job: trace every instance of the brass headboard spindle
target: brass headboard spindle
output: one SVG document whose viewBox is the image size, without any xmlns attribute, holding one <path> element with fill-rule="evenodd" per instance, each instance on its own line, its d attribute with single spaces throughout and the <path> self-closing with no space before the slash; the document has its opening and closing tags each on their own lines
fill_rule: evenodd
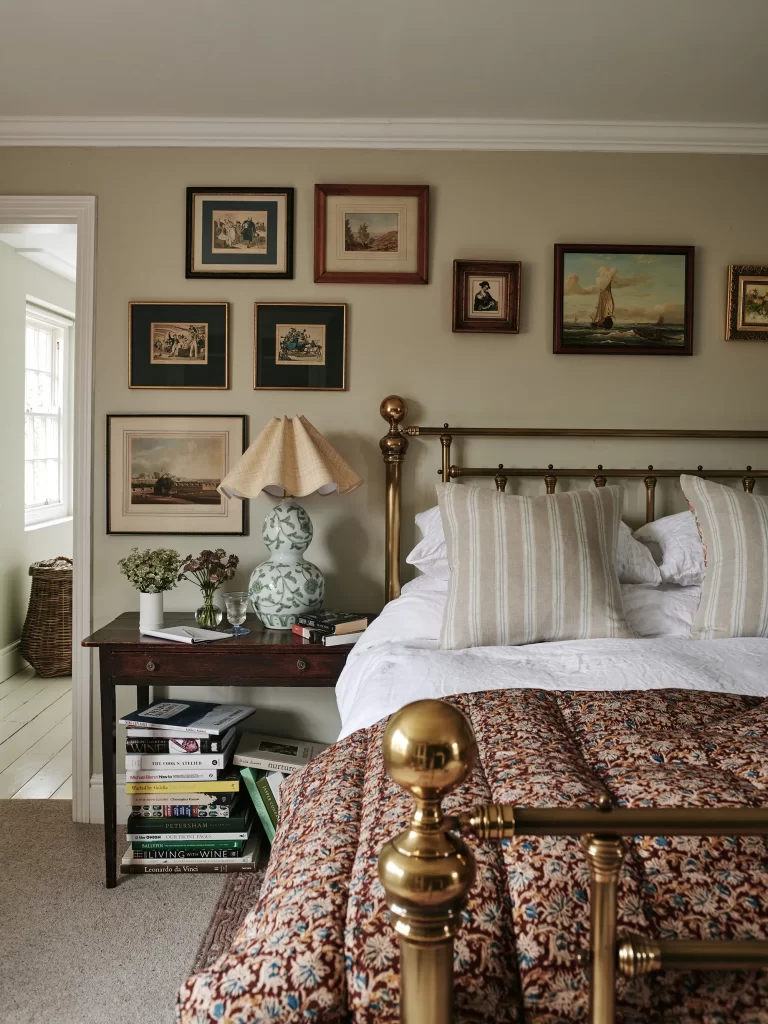
<svg viewBox="0 0 768 1024">
<path fill-rule="evenodd" d="M 748 493 L 752 494 L 755 483 L 755 476 L 745 475 L 742 481 L 744 490 Z M 751 472 L 752 468 L 750 464 L 746 467 L 747 475 Z"/>
<path fill-rule="evenodd" d="M 443 482 L 449 482 L 450 478 L 450 461 L 452 437 L 448 432 L 440 434 L 440 440 L 442 451 L 442 467 L 441 474 Z M 444 422 L 444 427 L 447 431 L 449 424 Z"/>
<path fill-rule="evenodd" d="M 654 520 L 655 516 L 655 490 L 657 482 L 657 477 L 653 475 L 649 475 L 644 478 L 646 490 L 646 522 L 650 522 Z M 653 471 L 653 465 L 649 465 L 648 470 Z"/>
<path fill-rule="evenodd" d="M 546 493 L 550 495 L 555 493 L 558 477 L 552 474 L 547 474 L 544 478 L 546 490 Z M 553 470 L 553 464 L 548 464 L 548 470 Z"/>
<path fill-rule="evenodd" d="M 389 422 L 389 432 L 379 441 L 386 471 L 386 531 L 385 535 L 386 555 L 385 578 L 385 600 L 389 602 L 400 595 L 401 482 L 400 469 L 408 448 L 408 438 L 399 430 L 399 424 L 407 414 L 407 405 L 401 397 L 392 395 L 385 398 L 380 407 L 380 415 Z"/>
<path fill-rule="evenodd" d="M 597 488 L 605 487 L 607 482 L 607 477 L 601 474 L 599 474 L 594 477 L 594 483 Z M 598 464 L 597 470 L 602 471 L 603 469 L 602 464 Z"/>
<path fill-rule="evenodd" d="M 499 464 L 498 468 L 499 472 L 495 475 L 494 479 L 497 491 L 504 492 L 506 488 L 508 477 L 503 472 L 503 464 Z"/>
</svg>

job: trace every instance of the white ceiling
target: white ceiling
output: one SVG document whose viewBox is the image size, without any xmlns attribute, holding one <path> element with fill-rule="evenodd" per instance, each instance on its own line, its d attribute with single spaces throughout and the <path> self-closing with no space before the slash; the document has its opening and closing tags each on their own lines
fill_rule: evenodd
<svg viewBox="0 0 768 1024">
<path fill-rule="evenodd" d="M 0 233 L 0 242 L 7 244 L 19 254 L 73 282 L 76 278 L 77 230 L 75 224 L 3 224 Z"/>
<path fill-rule="evenodd" d="M 618 121 L 765 123 L 768 97 L 767 0 L 270 0 L 3 0 L 0 39 L 0 116 L 147 116 L 260 118 L 513 118 Z"/>
</svg>

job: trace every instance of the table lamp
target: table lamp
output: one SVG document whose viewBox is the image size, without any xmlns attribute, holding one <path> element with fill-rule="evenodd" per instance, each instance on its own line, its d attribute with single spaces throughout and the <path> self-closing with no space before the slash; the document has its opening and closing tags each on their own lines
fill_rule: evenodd
<svg viewBox="0 0 768 1024">
<path fill-rule="evenodd" d="M 255 568 L 250 578 L 249 592 L 254 608 L 265 626 L 272 629 L 290 629 L 298 616 L 323 608 L 325 581 L 319 569 L 303 557 L 313 537 L 313 529 L 309 514 L 293 498 L 312 494 L 349 493 L 363 482 L 332 446 L 302 414 L 294 417 L 273 418 L 223 479 L 217 489 L 227 497 L 254 498 L 262 491 L 282 499 L 267 516 L 263 524 L 262 537 L 271 556 Z"/>
</svg>

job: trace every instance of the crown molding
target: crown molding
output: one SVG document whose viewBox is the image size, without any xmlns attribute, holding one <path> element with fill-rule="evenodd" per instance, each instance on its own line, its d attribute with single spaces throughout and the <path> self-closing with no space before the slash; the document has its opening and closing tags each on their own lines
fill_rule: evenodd
<svg viewBox="0 0 768 1024">
<path fill-rule="evenodd" d="M 625 121 L 621 122 L 490 119 L 269 119 L 137 117 L 0 117 L 0 146 L 141 147 L 219 147 L 509 151 L 573 151 L 768 154 L 768 124 L 722 124 Z"/>
</svg>

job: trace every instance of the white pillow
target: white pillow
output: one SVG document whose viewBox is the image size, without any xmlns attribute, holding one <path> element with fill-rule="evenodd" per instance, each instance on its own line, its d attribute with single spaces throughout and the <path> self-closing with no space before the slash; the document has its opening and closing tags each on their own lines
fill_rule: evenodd
<svg viewBox="0 0 768 1024">
<path fill-rule="evenodd" d="M 415 566 L 425 575 L 433 579 L 448 580 L 450 575 L 445 538 L 439 507 L 435 506 L 416 515 L 415 522 L 422 534 L 422 538 L 405 559 L 407 563 Z M 617 570 L 620 582 L 657 585 L 661 583 L 662 579 L 659 569 L 649 549 L 634 538 L 629 527 L 622 521 L 619 528 L 617 548 Z"/>
<path fill-rule="evenodd" d="M 657 561 L 659 565 L 662 581 L 682 586 L 697 586 L 702 584 L 705 572 L 704 553 L 695 518 L 689 510 L 645 524 L 634 533 L 634 537 L 649 547 L 655 555 L 654 546 L 658 549 Z"/>
</svg>

